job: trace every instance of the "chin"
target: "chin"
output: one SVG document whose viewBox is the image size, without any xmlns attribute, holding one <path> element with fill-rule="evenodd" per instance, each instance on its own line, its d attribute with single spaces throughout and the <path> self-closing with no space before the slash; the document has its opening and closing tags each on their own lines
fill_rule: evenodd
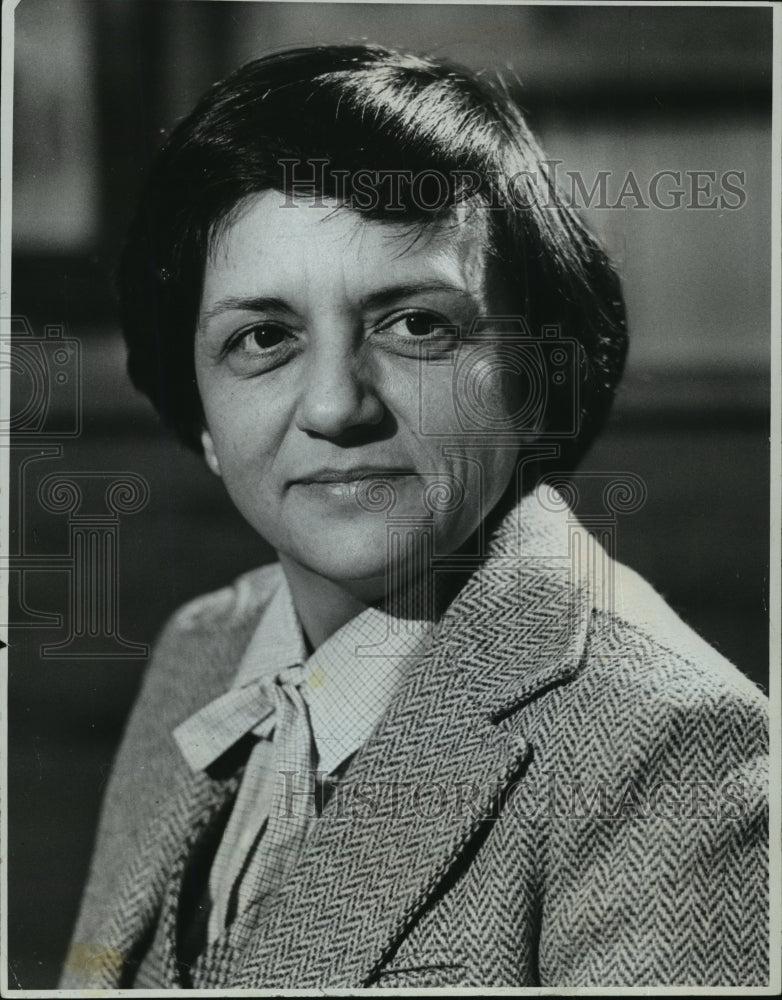
<svg viewBox="0 0 782 1000">
<path fill-rule="evenodd" d="M 343 585 L 354 582 L 358 585 L 363 583 L 384 589 L 388 563 L 388 550 L 385 533 L 381 537 L 357 535 L 345 537 L 340 531 L 327 531 L 322 534 L 320 543 L 314 544 L 309 538 L 290 555 L 311 572 L 335 583 Z"/>
<path fill-rule="evenodd" d="M 357 597 L 371 601 L 380 599 L 388 593 L 391 581 L 395 578 L 407 586 L 424 568 L 425 559 L 416 540 L 418 533 L 414 531 L 399 539 L 399 546 L 390 540 L 384 523 L 380 532 L 372 525 L 372 530 L 360 531 L 354 525 L 352 530 L 341 531 L 337 528 L 321 532 L 319 537 L 328 544 L 312 544 L 312 538 L 302 540 L 297 552 L 290 552 L 291 556 L 310 571 L 345 589 Z"/>
</svg>

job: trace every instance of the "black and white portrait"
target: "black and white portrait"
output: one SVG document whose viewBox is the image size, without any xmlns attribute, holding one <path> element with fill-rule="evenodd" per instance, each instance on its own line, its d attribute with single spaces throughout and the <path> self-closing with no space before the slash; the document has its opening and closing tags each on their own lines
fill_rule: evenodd
<svg viewBox="0 0 782 1000">
<path fill-rule="evenodd" d="M 696 6 L 262 2 L 231 0 L 24 0 L 3 10 L 2 450 L 6 761 L 3 801 L 3 988 L 8 991 L 275 991 L 730 988 L 755 993 L 779 984 L 779 497 L 779 405 L 779 134 L 773 5 Z"/>
</svg>

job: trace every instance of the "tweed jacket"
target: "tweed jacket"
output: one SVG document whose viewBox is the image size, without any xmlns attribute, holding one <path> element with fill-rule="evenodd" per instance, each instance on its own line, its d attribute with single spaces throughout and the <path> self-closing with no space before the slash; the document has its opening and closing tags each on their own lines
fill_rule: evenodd
<svg viewBox="0 0 782 1000">
<path fill-rule="evenodd" d="M 177 923 L 187 903 L 186 859 L 231 806 L 242 768 L 191 773 L 170 736 L 175 726 L 227 688 L 280 571 L 268 566 L 182 608 L 163 631 L 126 731 L 106 797 L 90 876 L 61 985 L 65 988 L 275 988 L 754 985 L 768 983 L 767 700 L 743 675 L 693 633 L 636 574 L 609 559 L 568 510 L 532 494 L 505 517 L 488 542 L 488 557 L 475 569 L 444 615 L 431 650 L 408 669 L 385 715 L 316 823 L 294 874 L 261 922 L 251 907 L 194 962 L 184 962 L 177 952 Z"/>
</svg>

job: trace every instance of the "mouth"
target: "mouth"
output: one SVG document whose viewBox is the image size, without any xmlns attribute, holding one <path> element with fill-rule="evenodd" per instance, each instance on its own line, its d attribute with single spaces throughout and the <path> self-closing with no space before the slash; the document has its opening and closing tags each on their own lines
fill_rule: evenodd
<svg viewBox="0 0 782 1000">
<path fill-rule="evenodd" d="M 291 485 L 348 485 L 413 475 L 414 471 L 410 468 L 394 467 L 359 466 L 345 469 L 323 468 L 298 477 L 291 481 Z"/>
</svg>

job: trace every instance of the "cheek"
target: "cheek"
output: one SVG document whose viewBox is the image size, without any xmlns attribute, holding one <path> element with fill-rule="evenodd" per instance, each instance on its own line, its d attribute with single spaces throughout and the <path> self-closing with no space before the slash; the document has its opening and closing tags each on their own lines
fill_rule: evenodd
<svg viewBox="0 0 782 1000">
<path fill-rule="evenodd" d="M 286 426 L 281 416 L 259 398 L 257 393 L 238 391 L 235 387 L 223 394 L 204 398 L 205 421 L 211 436 L 223 479 L 229 491 L 249 480 L 257 486 L 263 485 L 263 478 L 260 474 L 274 458 Z"/>
<path fill-rule="evenodd" d="M 503 434 L 513 434 L 516 429 L 514 418 L 521 406 L 522 395 L 518 354 L 511 348 L 481 345 L 469 352 L 459 366 L 455 375 L 453 391 L 458 400 L 463 424 L 478 432 L 497 432 Z"/>
<path fill-rule="evenodd" d="M 517 427 L 518 415 L 523 403 L 523 388 L 520 384 L 517 358 L 510 352 L 499 351 L 486 345 L 479 345 L 449 365 L 433 366 L 421 373 L 426 380 L 421 408 L 422 421 L 436 429 L 432 436 L 422 436 L 434 467 L 447 470 L 456 481 L 456 488 L 462 501 L 449 511 L 436 516 L 441 543 L 448 547 L 462 543 L 497 503 L 514 478 L 522 436 Z M 446 508 L 450 499 L 448 489 L 442 489 L 442 497 Z"/>
<path fill-rule="evenodd" d="M 473 454 L 479 459 L 482 470 L 484 513 L 488 514 L 505 491 L 513 477 L 517 464 L 519 449 L 523 436 L 519 428 L 519 417 L 524 405 L 524 393 L 519 377 L 517 359 L 510 353 L 501 352 L 475 365 L 473 372 L 475 384 L 471 414 L 475 426 L 483 431 Z"/>
<path fill-rule="evenodd" d="M 481 447 L 487 437 L 511 442 L 517 439 L 525 407 L 524 374 L 520 369 L 518 355 L 511 349 L 482 344 L 462 350 L 457 358 L 424 366 L 420 374 L 420 392 L 416 402 L 416 416 L 423 432 L 458 437 L 469 445 Z"/>
</svg>

